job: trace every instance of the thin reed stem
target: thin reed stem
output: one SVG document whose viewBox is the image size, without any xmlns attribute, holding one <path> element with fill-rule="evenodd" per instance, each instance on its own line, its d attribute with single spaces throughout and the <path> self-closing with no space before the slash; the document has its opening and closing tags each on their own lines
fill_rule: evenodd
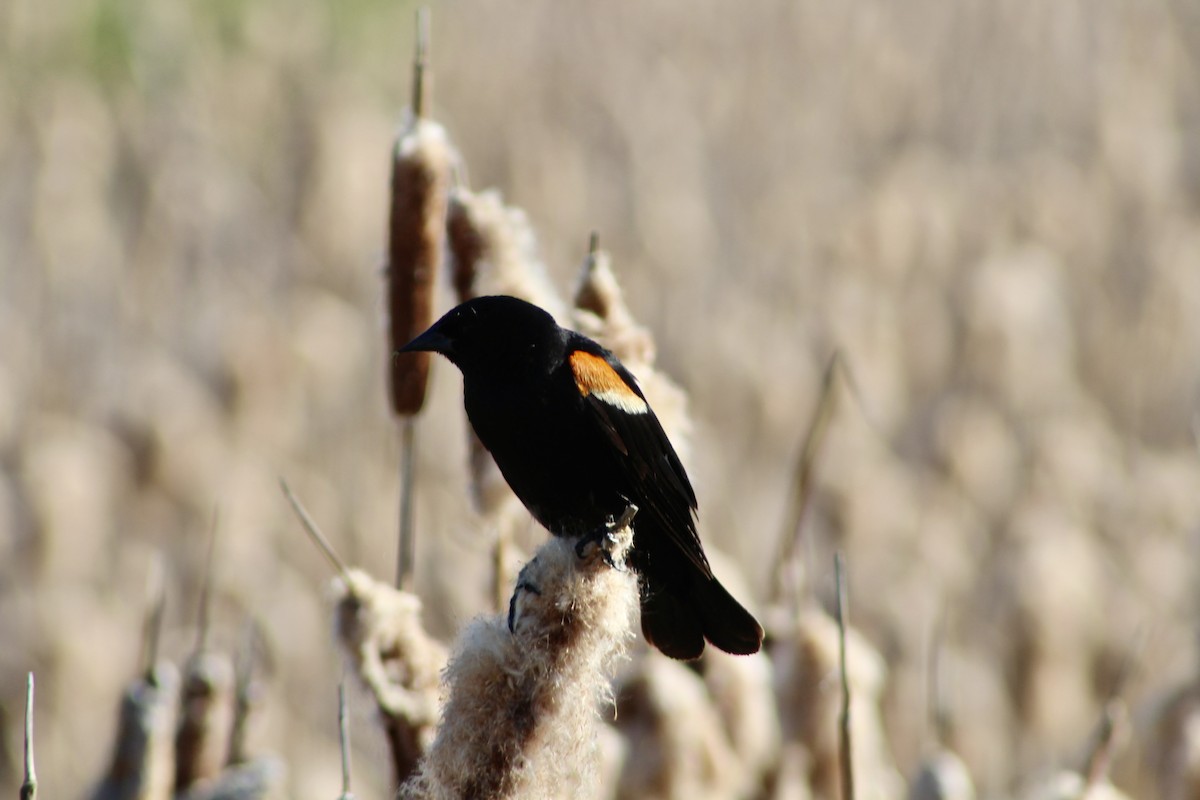
<svg viewBox="0 0 1200 800">
<path fill-rule="evenodd" d="M 838 629 L 838 642 L 841 697 L 841 707 L 839 717 L 839 769 L 841 794 L 842 800 L 854 800 L 854 776 L 852 760 L 851 717 L 850 701 L 851 700 L 846 657 L 846 635 L 848 611 L 848 597 L 844 574 L 844 557 L 840 551 L 835 554 L 836 614 Z"/>
</svg>

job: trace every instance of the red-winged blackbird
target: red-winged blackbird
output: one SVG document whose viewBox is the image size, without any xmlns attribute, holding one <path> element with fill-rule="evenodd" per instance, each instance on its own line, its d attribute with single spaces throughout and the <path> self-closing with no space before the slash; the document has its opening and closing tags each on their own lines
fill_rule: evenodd
<svg viewBox="0 0 1200 800">
<path fill-rule="evenodd" d="M 601 530 L 631 504 L 638 506 L 630 563 L 640 575 L 641 627 L 646 639 L 668 656 L 685 660 L 700 657 L 706 640 L 728 653 L 749 654 L 759 650 L 764 633 L 756 620 L 721 585 L 712 574 L 695 526 L 696 498 L 684 468 L 633 376 L 612 353 L 587 337 L 559 326 L 547 312 L 522 300 L 503 295 L 475 298 L 453 309 L 400 351 L 428 350 L 444 355 L 463 372 L 465 406 L 468 418 L 515 494 L 541 524 L 556 536 L 585 536 Z"/>
</svg>

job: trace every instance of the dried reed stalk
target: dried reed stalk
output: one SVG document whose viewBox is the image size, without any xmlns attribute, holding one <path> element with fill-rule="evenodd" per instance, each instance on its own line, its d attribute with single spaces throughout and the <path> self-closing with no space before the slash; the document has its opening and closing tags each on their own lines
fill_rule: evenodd
<svg viewBox="0 0 1200 800">
<path fill-rule="evenodd" d="M 351 757 L 349 724 L 345 691 L 345 680 L 339 682 L 338 691 L 338 710 L 339 744 L 342 773 L 342 792 L 338 800 L 356 800 L 351 790 Z"/>
<path fill-rule="evenodd" d="M 24 779 L 19 792 L 20 800 L 36 800 L 38 786 L 35 767 L 33 730 L 34 698 L 35 681 L 33 672 L 28 672 L 27 679 L 24 725 Z"/>
<path fill-rule="evenodd" d="M 628 570 L 610 568 L 597 547 L 582 560 L 576 553 L 574 542 L 555 537 L 546 543 L 520 573 L 507 621 L 501 614 L 478 619 L 462 634 L 445 674 L 449 693 L 437 736 L 417 776 L 401 789 L 403 798 L 550 798 L 586 784 L 594 770 L 599 703 L 611 697 L 610 674 L 630 638 L 630 624 L 637 601 L 636 577 Z M 628 527 L 614 536 L 608 558 L 621 565 L 633 539 Z"/>
<path fill-rule="evenodd" d="M 282 492 L 308 535 L 310 539 L 338 574 L 344 579 L 348 578 L 349 568 L 333 548 L 328 539 L 320 529 L 306 509 L 292 491 L 286 480 L 280 478 L 280 484 Z"/>
<path fill-rule="evenodd" d="M 839 670 L 841 694 L 841 705 L 838 724 L 839 728 L 839 767 L 841 795 L 842 800 L 854 800 L 854 777 L 851 723 L 850 685 L 846 657 L 846 634 L 848 610 L 848 599 L 844 576 L 844 559 L 841 552 L 836 552 L 835 558 L 836 614 L 838 629 Z"/>
<path fill-rule="evenodd" d="M 824 370 L 819 398 L 808 425 L 803 443 L 793 471 L 794 476 L 772 577 L 771 602 L 776 603 L 784 601 L 790 589 L 792 600 L 791 607 L 796 607 L 800 597 L 799 579 L 793 580 L 789 588 L 787 576 L 796 572 L 796 555 L 803 523 L 815 486 L 816 467 L 835 406 L 835 379 L 841 359 L 840 352 L 834 351 Z"/>
</svg>

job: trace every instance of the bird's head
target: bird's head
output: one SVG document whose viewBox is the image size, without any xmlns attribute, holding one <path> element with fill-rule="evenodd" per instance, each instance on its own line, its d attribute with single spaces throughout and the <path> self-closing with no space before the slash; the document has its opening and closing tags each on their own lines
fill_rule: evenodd
<svg viewBox="0 0 1200 800">
<path fill-rule="evenodd" d="M 562 347 L 563 333 L 550 314 L 528 302 L 510 296 L 483 296 L 463 303 L 448 312 L 428 329 L 397 352 L 431 351 L 443 355 L 465 372 L 481 370 L 511 370 L 527 364 L 548 363 Z"/>
</svg>

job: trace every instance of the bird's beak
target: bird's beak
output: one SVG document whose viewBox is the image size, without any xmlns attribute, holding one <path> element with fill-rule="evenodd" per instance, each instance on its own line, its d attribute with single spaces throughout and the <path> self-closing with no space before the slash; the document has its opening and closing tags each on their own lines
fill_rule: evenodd
<svg viewBox="0 0 1200 800">
<path fill-rule="evenodd" d="M 396 352 L 402 353 L 424 351 L 436 352 L 447 356 L 453 352 L 453 341 L 435 328 L 427 330 L 415 338 Z"/>
</svg>

